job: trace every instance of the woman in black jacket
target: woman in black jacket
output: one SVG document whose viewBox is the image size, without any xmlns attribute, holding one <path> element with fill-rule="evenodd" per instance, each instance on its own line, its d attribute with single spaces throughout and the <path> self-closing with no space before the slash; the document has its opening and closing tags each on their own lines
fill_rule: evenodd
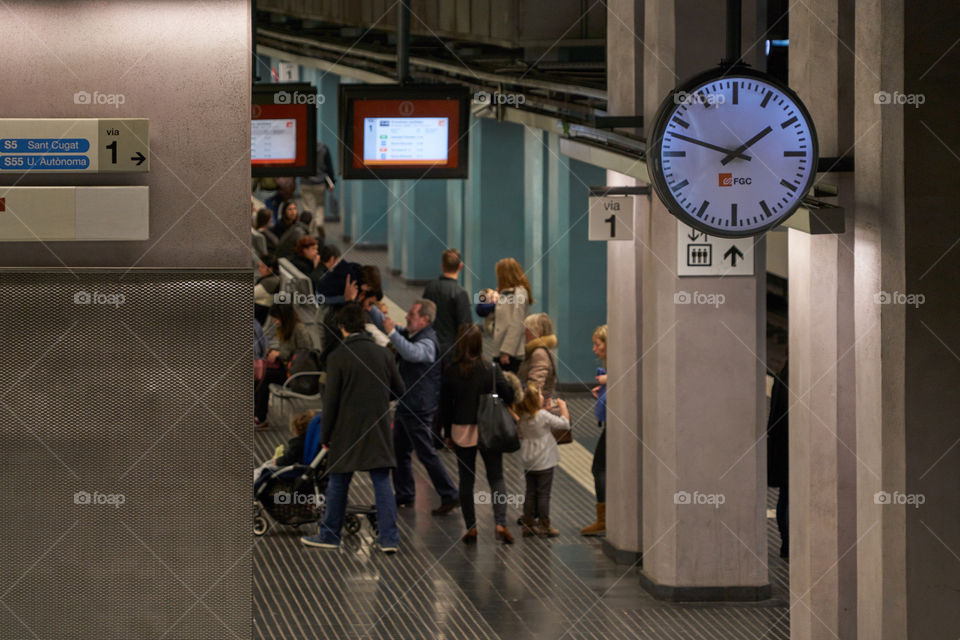
<svg viewBox="0 0 960 640">
<path fill-rule="evenodd" d="M 492 393 L 496 378 L 496 391 L 508 406 L 514 402 L 514 393 L 501 371 L 482 359 L 482 334 L 477 325 L 465 324 L 459 328 L 454 361 L 443 370 L 441 393 L 441 421 L 447 446 L 454 449 L 458 461 L 460 502 L 467 532 L 463 537 L 463 543 L 476 543 L 477 535 L 474 495 L 474 480 L 476 476 L 476 457 L 478 450 L 478 433 L 477 420 L 480 395 Z M 511 545 L 513 538 L 506 526 L 506 496 L 501 453 L 479 449 L 486 471 L 494 513 L 496 539 Z"/>
</svg>

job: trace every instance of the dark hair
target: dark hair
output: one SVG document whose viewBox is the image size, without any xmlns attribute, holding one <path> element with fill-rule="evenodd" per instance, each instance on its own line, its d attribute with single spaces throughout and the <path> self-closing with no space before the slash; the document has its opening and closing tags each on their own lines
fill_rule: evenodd
<svg viewBox="0 0 960 640">
<path fill-rule="evenodd" d="M 312 246 L 317 246 L 318 244 L 317 239 L 309 235 L 305 235 L 300 238 L 297 241 L 295 249 L 295 253 L 301 254 L 306 249 Z"/>
<path fill-rule="evenodd" d="M 338 326 L 350 334 L 359 333 L 365 330 L 365 315 L 360 305 L 355 302 L 349 302 L 342 307 L 337 316 L 337 322 Z"/>
<path fill-rule="evenodd" d="M 442 269 L 444 273 L 449 273 L 457 270 L 462 262 L 461 255 L 458 249 L 451 248 L 444 251 L 442 255 Z"/>
<path fill-rule="evenodd" d="M 269 208 L 263 207 L 257 211 L 256 216 L 256 227 L 260 228 L 270 223 L 273 215 L 272 211 Z"/>
<path fill-rule="evenodd" d="M 312 222 L 313 218 L 313 214 L 309 210 L 305 210 L 299 214 L 299 221 L 305 225 L 309 226 Z"/>
<path fill-rule="evenodd" d="M 371 265 L 364 265 L 360 267 L 360 284 L 370 287 L 370 295 L 375 296 L 377 300 L 381 300 L 383 296 L 381 275 L 378 267 Z"/>
<path fill-rule="evenodd" d="M 456 348 L 453 363 L 459 365 L 459 374 L 465 378 L 477 364 L 482 362 L 483 345 L 481 329 L 476 325 L 471 323 L 464 323 L 459 326 L 455 347 Z"/>
<path fill-rule="evenodd" d="M 273 273 L 276 274 L 278 267 L 278 262 L 276 257 L 272 255 L 267 254 L 263 254 L 259 256 L 260 261 Z"/>
<path fill-rule="evenodd" d="M 288 304 L 273 304 L 269 310 L 269 316 L 277 319 L 279 323 L 277 334 L 280 339 L 285 342 L 291 338 L 299 321 L 292 305 Z"/>
<path fill-rule="evenodd" d="M 291 204 L 296 205 L 295 200 L 291 199 L 283 201 L 279 211 L 279 215 L 281 219 L 286 219 L 286 212 L 288 208 Z"/>
<path fill-rule="evenodd" d="M 325 264 L 328 261 L 332 258 L 338 258 L 342 255 L 339 250 L 335 245 L 327 244 L 323 248 L 320 255 L 321 263 Z"/>
</svg>

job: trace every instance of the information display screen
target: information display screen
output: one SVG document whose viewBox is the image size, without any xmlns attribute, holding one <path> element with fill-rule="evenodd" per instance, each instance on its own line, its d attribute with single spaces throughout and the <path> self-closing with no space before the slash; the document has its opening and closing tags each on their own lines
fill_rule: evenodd
<svg viewBox="0 0 960 640">
<path fill-rule="evenodd" d="M 340 164 L 345 179 L 382 179 L 466 178 L 468 161 L 467 126 L 469 119 L 467 87 L 442 85 L 341 85 L 340 92 L 341 139 Z"/>
<path fill-rule="evenodd" d="M 252 162 L 263 164 L 288 164 L 296 162 L 297 152 L 297 120 L 289 119 L 265 119 L 252 121 Z"/>
<path fill-rule="evenodd" d="M 251 118 L 251 160 L 253 177 L 310 176 L 316 174 L 316 102 L 306 98 L 316 97 L 314 88 L 308 84 L 294 83 L 254 85 Z"/>
<path fill-rule="evenodd" d="M 398 118 L 364 118 L 364 126 L 363 163 L 367 165 L 389 165 L 393 164 L 422 165 L 447 164 L 448 156 L 448 142 L 449 118 L 430 118 L 400 117 Z"/>
</svg>

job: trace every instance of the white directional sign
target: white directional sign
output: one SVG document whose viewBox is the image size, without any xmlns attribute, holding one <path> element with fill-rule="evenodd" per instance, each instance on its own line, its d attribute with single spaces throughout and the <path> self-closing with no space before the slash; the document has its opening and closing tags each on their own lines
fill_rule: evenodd
<svg viewBox="0 0 960 640">
<path fill-rule="evenodd" d="M 603 197 L 589 197 L 588 240 L 597 241 L 634 240 L 633 226 L 633 196 L 601 196 Z"/>
<path fill-rule="evenodd" d="M 84 119 L 0 119 L 0 173 L 137 173 L 149 171 L 149 119 L 143 118 L 101 119 L 88 118 Z"/>
<path fill-rule="evenodd" d="M 0 242 L 95 241 L 132 241 L 149 239 L 149 186 L 97 187 L 90 186 L 28 187 L 0 187 Z"/>
<path fill-rule="evenodd" d="M 677 275 L 682 276 L 754 276 L 754 254 L 753 249 L 755 241 L 753 238 L 722 238 L 706 234 L 678 220 L 677 247 Z"/>
</svg>

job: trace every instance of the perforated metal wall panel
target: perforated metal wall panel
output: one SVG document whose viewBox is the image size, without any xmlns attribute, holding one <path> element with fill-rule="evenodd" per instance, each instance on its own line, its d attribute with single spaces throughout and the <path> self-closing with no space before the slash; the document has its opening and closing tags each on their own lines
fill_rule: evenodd
<svg viewBox="0 0 960 640">
<path fill-rule="evenodd" d="M 0 270 L 0 520 L 0 638 L 49 638 L 105 640 L 251 638 L 251 613 L 252 315 L 251 274 L 247 271 L 99 271 L 17 272 Z"/>
</svg>

